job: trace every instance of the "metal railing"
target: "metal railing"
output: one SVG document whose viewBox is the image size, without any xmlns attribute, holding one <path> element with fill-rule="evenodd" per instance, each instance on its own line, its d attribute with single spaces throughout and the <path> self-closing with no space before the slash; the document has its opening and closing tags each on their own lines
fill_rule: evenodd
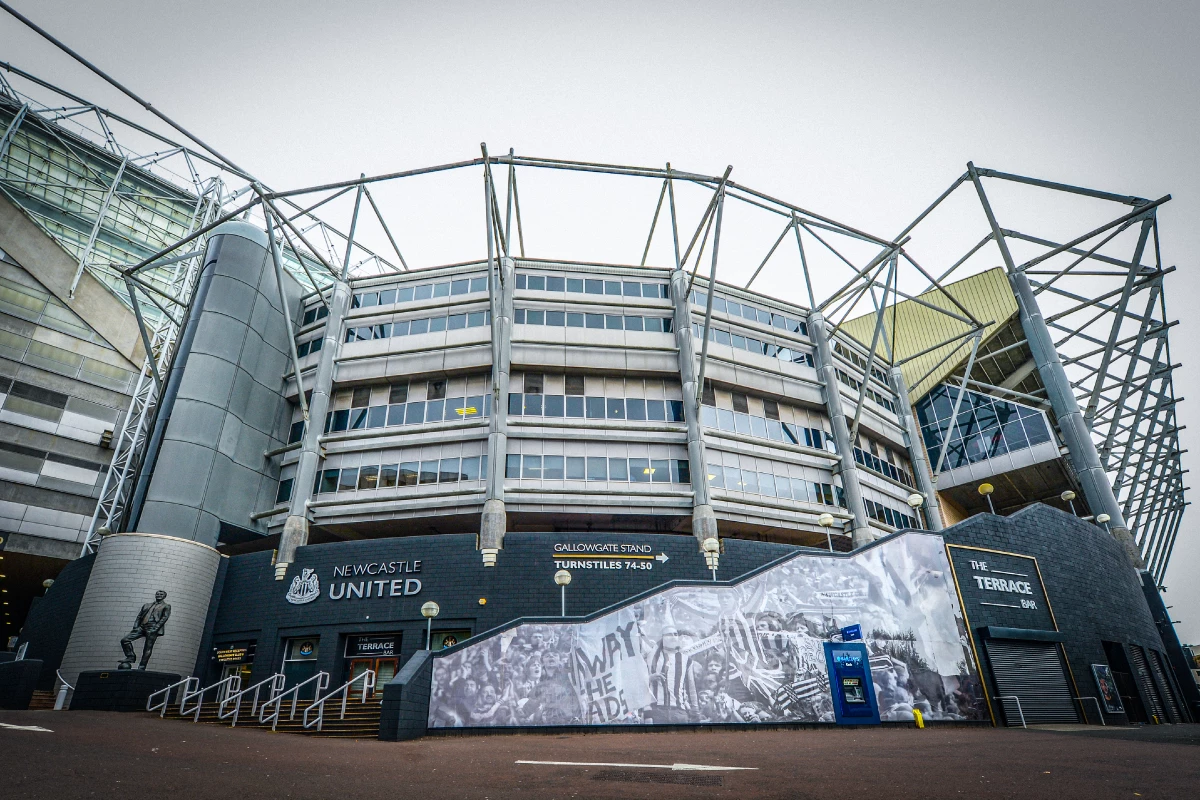
<svg viewBox="0 0 1200 800">
<path fill-rule="evenodd" d="M 270 684 L 270 692 L 268 701 L 274 698 L 283 690 L 286 679 L 284 673 L 276 673 L 266 679 L 239 691 L 227 695 L 220 703 L 218 707 L 218 719 L 222 720 L 232 716 L 231 727 L 236 727 L 240 712 L 243 696 L 253 691 L 252 707 L 250 711 L 251 717 L 257 712 L 260 692 L 265 685 Z M 232 703 L 232 709 L 225 710 Z"/>
<path fill-rule="evenodd" d="M 325 702 L 341 692 L 342 698 L 339 719 L 344 719 L 351 686 L 361 680 L 363 684 L 361 698 L 361 702 L 365 703 L 368 697 L 373 693 L 376 675 L 375 671 L 368 669 L 336 689 L 321 697 L 303 711 L 303 726 L 306 730 L 314 725 L 319 733 L 322 729 L 324 716 Z M 309 720 L 309 714 L 316 708 L 316 717 L 311 723 Z"/>
<path fill-rule="evenodd" d="M 75 687 L 69 684 L 63 677 L 60 671 L 56 669 L 56 674 L 60 682 L 60 686 L 57 695 L 54 707 L 55 711 L 63 710 L 66 701 L 68 690 L 73 691 Z"/>
<path fill-rule="evenodd" d="M 321 692 L 329 686 L 330 674 L 322 671 L 309 678 L 264 703 L 259 712 L 259 723 L 264 725 L 269 718 L 272 723 L 272 732 L 276 729 L 283 702 L 290 694 L 292 698 L 291 709 L 289 719 L 294 719 L 299 693 L 302 688 L 311 683 L 316 682 L 314 696 L 319 697 Z M 268 714 L 268 710 L 273 705 L 275 706 L 274 713 Z"/>
<path fill-rule="evenodd" d="M 1022 727 L 1027 729 L 1027 725 L 1023 713 L 1019 697 L 1015 696 L 998 696 L 994 699 L 1001 700 L 1012 700 L 1016 702 L 1019 715 L 1021 721 Z"/>
<path fill-rule="evenodd" d="M 204 694 L 211 690 L 226 687 L 226 691 L 235 693 L 240 691 L 241 675 L 232 675 L 209 686 L 194 690 L 189 687 L 185 689 L 180 705 L 180 717 L 193 713 L 192 710 L 186 708 L 187 702 L 193 698 L 197 698 L 197 703 L 194 712 L 194 721 L 198 722 L 202 710 Z M 197 686 L 200 679 L 196 679 Z"/>
<path fill-rule="evenodd" d="M 1074 697 L 1073 699 L 1077 701 L 1090 700 L 1095 703 L 1102 726 L 1106 726 L 1106 724 L 1101 706 L 1098 700 L 1095 696 L 1085 696 L 1081 697 Z M 1085 723 L 1087 722 L 1086 711 L 1085 709 L 1084 714 Z M 1082 707 L 1082 701 L 1081 703 L 1081 709 Z"/>
<path fill-rule="evenodd" d="M 170 703 L 170 692 L 178 687 L 183 687 L 181 694 L 181 716 L 182 710 L 183 698 L 192 687 L 193 683 L 198 686 L 200 680 L 195 677 L 189 677 L 170 685 L 151 694 L 147 699 L 147 711 L 151 712 L 155 710 L 160 710 L 160 717 L 164 717 L 166 710 Z M 164 696 L 160 703 L 155 703 L 154 700 L 160 694 Z"/>
</svg>

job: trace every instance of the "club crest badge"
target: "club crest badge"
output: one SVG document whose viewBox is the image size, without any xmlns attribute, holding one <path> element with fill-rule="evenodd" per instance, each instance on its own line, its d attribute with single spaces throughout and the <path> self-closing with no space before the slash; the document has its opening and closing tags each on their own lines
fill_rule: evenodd
<svg viewBox="0 0 1200 800">
<path fill-rule="evenodd" d="M 286 595 L 287 602 L 294 604 L 304 604 L 314 601 L 320 594 L 320 586 L 318 577 L 313 569 L 305 568 L 302 573 L 294 578 Z"/>
</svg>

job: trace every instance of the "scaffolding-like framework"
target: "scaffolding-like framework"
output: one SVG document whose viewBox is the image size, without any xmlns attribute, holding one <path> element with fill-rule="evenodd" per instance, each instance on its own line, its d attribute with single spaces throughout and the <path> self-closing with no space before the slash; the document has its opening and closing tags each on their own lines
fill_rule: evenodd
<svg viewBox="0 0 1200 800">
<path fill-rule="evenodd" d="M 70 102 L 59 108 L 33 102 L 7 81 L 0 82 L 0 113 L 8 114 L 0 151 L 0 186 L 90 270 L 123 295 L 134 310 L 148 354 L 83 551 L 91 551 L 105 531 L 119 530 L 163 377 L 169 370 L 176 337 L 188 309 L 206 237 L 226 220 L 249 219 L 267 229 L 276 259 L 326 303 L 329 285 L 355 276 L 407 271 L 388 204 L 377 196 L 379 188 L 424 176 L 474 169 L 484 180 L 484 212 L 478 244 L 496 255 L 528 258 L 517 175 L 545 171 L 648 181 L 658 190 L 643 247 L 640 236 L 628 262 L 646 265 L 656 238 L 670 237 L 664 262 L 689 272 L 689 286 L 717 284 L 721 239 L 731 203 L 770 222 L 776 234 L 739 241 L 738 265 L 757 264 L 743 284 L 749 289 L 766 269 L 787 271 L 803 288 L 801 306 L 820 313 L 840 342 L 860 351 L 858 397 L 849 431 L 854 442 L 868 391 L 899 397 L 883 370 L 935 352 L 967 362 L 956 378 L 963 385 L 1004 396 L 1038 397 L 981 380 L 974 371 L 986 329 L 998 320 L 980 320 L 943 288 L 947 281 L 976 270 L 989 245 L 997 249 L 1009 273 L 1024 275 L 1033 286 L 1089 432 L 1147 567 L 1160 582 L 1179 531 L 1185 502 L 1169 342 L 1163 279 L 1174 268 L 1162 266 L 1156 210 L 1167 198 L 1150 201 L 972 167 L 895 238 L 878 237 L 731 180 L 732 166 L 719 175 L 652 167 L 639 167 L 483 152 L 463 161 L 286 190 L 272 190 L 1 1 L 0 6 L 171 127 L 185 144 L 97 106 L 5 63 L 1 69 Z M 1063 242 L 1000 227 L 983 187 L 984 178 L 1126 206 L 1133 210 Z M 983 238 L 950 266 L 935 270 L 918 263 L 912 252 L 931 216 L 965 183 L 975 187 L 989 228 Z M 901 359 L 892 346 L 904 333 L 884 324 L 900 300 L 923 304 L 957 325 L 953 336 Z M 35 133 L 76 160 L 77 187 L 50 170 L 32 170 Z M 357 233 L 364 214 L 374 218 L 395 260 L 369 248 Z M 842 332 L 845 321 L 865 314 L 875 319 L 869 345 Z M 707 359 L 713 292 L 708 292 L 698 366 L 700 392 Z M 118 139 L 117 128 L 161 149 L 140 157 Z M 1122 258 L 1109 252 L 1126 230 L 1137 234 L 1132 255 Z M 353 200 L 345 234 L 324 219 Z M 172 162 L 185 165 L 173 182 L 161 177 Z M 1012 256 L 1019 246 L 1038 249 L 1019 263 Z M 73 123 L 79 142 L 92 145 L 83 149 L 63 134 Z M 43 208 L 54 191 L 61 193 L 51 214 Z M 293 349 L 293 373 L 298 384 L 303 376 Z M 96 120 L 93 129 L 78 124 L 84 118 Z M 745 261 L 757 247 L 763 258 Z M 307 417 L 302 384 L 297 394 Z"/>
</svg>

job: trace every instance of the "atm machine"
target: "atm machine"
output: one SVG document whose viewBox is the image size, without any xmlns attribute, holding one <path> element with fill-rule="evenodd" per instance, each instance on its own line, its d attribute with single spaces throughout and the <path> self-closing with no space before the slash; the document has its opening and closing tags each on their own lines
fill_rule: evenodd
<svg viewBox="0 0 1200 800">
<path fill-rule="evenodd" d="M 849 725 L 880 724 L 880 718 L 870 671 L 869 653 L 863 642 L 824 642 L 824 649 L 829 675 L 836 723 Z"/>
</svg>

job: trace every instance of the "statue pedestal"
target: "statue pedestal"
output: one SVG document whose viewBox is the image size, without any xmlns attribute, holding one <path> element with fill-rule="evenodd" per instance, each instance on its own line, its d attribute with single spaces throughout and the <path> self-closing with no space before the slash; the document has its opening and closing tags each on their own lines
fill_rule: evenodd
<svg viewBox="0 0 1200 800">
<path fill-rule="evenodd" d="M 70 705 L 70 710 L 90 710 L 128 712 L 145 711 L 148 697 L 155 692 L 181 680 L 181 676 L 173 673 L 134 670 L 119 670 L 114 668 L 106 671 L 83 671 L 79 675 Z"/>
</svg>

